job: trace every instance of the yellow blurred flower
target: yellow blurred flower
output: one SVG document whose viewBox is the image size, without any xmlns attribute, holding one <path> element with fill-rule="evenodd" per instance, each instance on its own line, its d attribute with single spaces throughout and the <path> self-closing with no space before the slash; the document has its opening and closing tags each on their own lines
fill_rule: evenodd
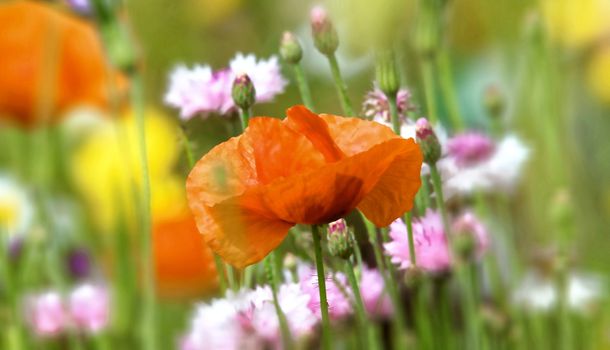
<svg viewBox="0 0 610 350">
<path fill-rule="evenodd" d="M 121 216 L 126 216 L 127 222 L 135 220 L 135 192 L 141 184 L 141 173 L 136 125 L 133 116 L 129 115 L 115 122 L 107 121 L 98 125 L 73 156 L 72 173 L 75 184 L 84 197 L 90 207 L 94 209 L 96 222 L 106 231 L 111 231 Z M 146 119 L 147 156 L 150 176 L 153 217 L 170 217 L 182 211 L 186 207 L 183 180 L 173 174 L 172 170 L 179 156 L 177 126 L 155 110 L 148 110 Z"/>
<path fill-rule="evenodd" d="M 33 206 L 26 191 L 16 182 L 8 176 L 0 175 L 0 233 L 8 234 L 9 237 L 25 233 L 31 224 L 33 217 Z"/>
<path fill-rule="evenodd" d="M 145 133 L 147 140 L 147 154 L 151 188 L 152 230 L 157 290 L 163 296 L 173 297 L 200 296 L 204 293 L 214 290 L 217 285 L 217 276 L 211 250 L 205 246 L 202 235 L 198 231 L 191 213 L 186 203 L 185 180 L 173 172 L 179 156 L 179 126 L 155 110 L 146 111 Z M 142 181 L 136 125 L 132 114 L 114 122 L 108 121 L 97 126 L 74 154 L 72 172 L 75 184 L 87 202 L 97 222 L 105 232 L 112 232 L 119 219 L 126 219 L 130 227 L 134 227 L 137 217 L 136 205 L 137 193 Z"/>
<path fill-rule="evenodd" d="M 589 87 L 594 95 L 603 103 L 610 103 L 610 45 L 602 47 L 595 51 L 588 64 L 587 71 L 587 78 Z"/>
<path fill-rule="evenodd" d="M 610 25 L 610 1 L 606 0 L 542 0 L 542 12 L 544 21 L 550 37 L 565 46 L 571 48 L 581 48 L 595 41 L 604 35 L 609 33 Z"/>
</svg>

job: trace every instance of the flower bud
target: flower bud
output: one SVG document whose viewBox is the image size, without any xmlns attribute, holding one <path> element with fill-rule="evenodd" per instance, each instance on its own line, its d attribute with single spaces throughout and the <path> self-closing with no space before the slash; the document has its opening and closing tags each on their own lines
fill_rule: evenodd
<svg viewBox="0 0 610 350">
<path fill-rule="evenodd" d="M 284 32 L 281 42 L 280 47 L 280 55 L 282 59 L 286 62 L 290 64 L 295 64 L 299 63 L 302 58 L 302 48 L 297 38 L 290 32 Z"/>
<path fill-rule="evenodd" d="M 70 251 L 67 256 L 67 264 L 68 270 L 71 276 L 77 279 L 83 279 L 89 276 L 91 268 L 91 263 L 89 254 L 86 250 L 77 248 Z"/>
<path fill-rule="evenodd" d="M 376 80 L 381 91 L 387 96 L 395 97 L 400 87 L 400 80 L 393 52 L 389 51 L 378 55 L 376 67 Z"/>
<path fill-rule="evenodd" d="M 435 164 L 439 160 L 441 156 L 441 146 L 437 137 L 433 129 L 428 120 L 424 118 L 419 118 L 416 123 L 416 138 L 422 152 L 424 158 L 424 162 L 431 165 Z"/>
<path fill-rule="evenodd" d="M 283 266 L 287 269 L 291 270 L 296 268 L 298 263 L 297 257 L 294 254 L 290 253 L 286 253 L 286 254 L 283 260 Z"/>
<path fill-rule="evenodd" d="M 405 272 L 404 276 L 404 280 L 405 284 L 408 288 L 416 288 L 420 285 L 423 280 L 424 276 L 423 270 L 420 268 L 416 266 L 410 266 Z"/>
<path fill-rule="evenodd" d="M 256 97 L 256 92 L 253 84 L 247 74 L 243 73 L 242 74 L 238 74 L 233 83 L 232 92 L 232 97 L 235 104 L 237 106 L 243 110 L 247 110 L 254 104 Z"/>
<path fill-rule="evenodd" d="M 505 102 L 504 97 L 499 88 L 495 85 L 490 85 L 485 89 L 484 94 L 484 106 L 489 116 L 496 119 L 500 119 L 505 109 Z"/>
<path fill-rule="evenodd" d="M 340 219 L 330 223 L 328 226 L 327 241 L 328 239 L 328 248 L 331 255 L 339 257 L 347 260 L 351 256 L 353 249 L 353 242 L 348 228 L 344 219 Z"/>
<path fill-rule="evenodd" d="M 421 56 L 426 57 L 431 57 L 435 55 L 441 40 L 441 29 L 439 20 L 442 16 L 441 14 L 443 5 L 437 0 L 427 0 L 421 2 L 420 11 L 418 15 L 418 20 L 415 33 L 415 47 Z"/>
<path fill-rule="evenodd" d="M 329 56 L 334 54 L 337 49 L 339 42 L 337 33 L 332 23 L 329 19 L 326 10 L 320 6 L 316 6 L 311 10 L 310 17 L 312 32 L 312 34 L 316 48 L 323 54 Z"/>
</svg>

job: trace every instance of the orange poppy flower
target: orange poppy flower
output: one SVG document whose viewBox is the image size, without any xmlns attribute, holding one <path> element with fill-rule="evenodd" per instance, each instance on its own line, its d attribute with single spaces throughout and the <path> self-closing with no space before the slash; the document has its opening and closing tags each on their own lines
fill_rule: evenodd
<svg viewBox="0 0 610 350">
<path fill-rule="evenodd" d="M 153 245 L 156 278 L 159 295 L 171 297 L 200 296 L 216 289 L 218 280 L 214 262 L 212 252 L 205 244 L 203 238 L 198 232 L 196 225 L 191 213 L 186 212 L 182 215 L 155 222 L 153 226 Z"/>
<path fill-rule="evenodd" d="M 286 120 L 264 117 L 253 118 L 244 133 L 217 146 L 199 160 L 187 179 L 187 196 L 199 230 L 210 247 L 225 260 L 238 267 L 243 267 L 261 260 L 283 240 L 290 228 L 296 224 L 324 224 L 339 218 L 357 208 L 378 227 L 386 226 L 412 207 L 413 199 L 420 185 L 421 151 L 413 139 L 404 139 L 397 136 L 387 127 L 374 122 L 330 115 L 316 115 L 301 105 L 288 109 Z"/>
<path fill-rule="evenodd" d="M 56 119 L 58 114 L 75 105 L 85 104 L 103 108 L 109 104 L 109 83 L 117 84 L 121 90 L 125 88 L 125 80 L 116 73 L 111 73 L 107 64 L 98 35 L 89 24 L 40 2 L 16 1 L 0 4 L 0 22 L 2 26 L 0 33 L 0 108 L 0 117 L 9 118 L 25 126 L 31 126 L 44 114 Z"/>
</svg>

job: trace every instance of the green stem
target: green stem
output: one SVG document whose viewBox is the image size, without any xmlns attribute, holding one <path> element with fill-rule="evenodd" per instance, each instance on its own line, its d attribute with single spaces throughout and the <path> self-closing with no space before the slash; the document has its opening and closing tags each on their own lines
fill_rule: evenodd
<svg viewBox="0 0 610 350">
<path fill-rule="evenodd" d="M 239 112 L 240 120 L 241 122 L 242 132 L 246 129 L 249 123 L 249 120 L 251 116 L 251 110 L 249 109 L 241 109 L 240 107 Z"/>
<path fill-rule="evenodd" d="M 444 201 L 441 178 L 437 168 L 435 164 L 430 164 L 430 175 L 432 179 L 433 187 L 435 195 L 436 202 L 437 208 L 441 215 L 444 231 L 448 242 L 451 242 L 451 232 L 447 213 Z"/>
<path fill-rule="evenodd" d="M 401 127 L 399 118 L 398 114 L 397 103 L 397 99 L 396 94 L 392 94 L 394 95 L 390 95 L 386 96 L 388 101 L 389 106 L 392 125 L 394 133 L 399 136 L 401 135 L 400 130 L 401 132 Z"/>
<path fill-rule="evenodd" d="M 301 64 L 297 63 L 292 65 L 297 83 L 298 88 L 301 96 L 301 98 L 304 104 L 308 109 L 313 110 L 314 108 L 313 101 L 311 95 L 310 89 L 308 84 Z"/>
<path fill-rule="evenodd" d="M 344 263 L 344 269 L 347 276 L 350 287 L 353 293 L 354 303 L 356 311 L 356 315 L 358 322 L 360 330 L 360 335 L 363 340 L 363 345 L 366 344 L 370 348 L 376 348 L 375 344 L 375 340 L 376 339 L 369 337 L 373 335 L 368 333 L 368 318 L 365 309 L 363 301 L 361 296 L 359 284 L 355 274 L 353 266 L 348 259 Z"/>
<path fill-rule="evenodd" d="M 407 229 L 409 246 L 410 260 L 412 268 L 417 266 L 417 262 L 414 244 L 413 234 L 412 219 L 412 212 L 410 211 L 406 213 L 404 218 Z"/>
<path fill-rule="evenodd" d="M 322 319 L 322 348 L 326 350 L 331 350 L 331 332 L 326 289 L 326 285 L 321 243 L 321 237 L 319 225 L 311 225 L 314 246 L 315 258 L 317 273 L 318 284 L 320 299 L 320 307 Z"/>
<path fill-rule="evenodd" d="M 430 58 L 424 57 L 421 62 L 422 66 L 423 81 L 427 112 L 428 114 L 428 118 L 433 124 L 438 122 L 438 117 L 436 108 L 435 97 L 435 90 L 434 71 L 433 64 Z"/>
<path fill-rule="evenodd" d="M 359 244 L 356 238 L 355 239 L 355 234 L 353 230 L 349 230 L 350 234 L 350 238 L 352 242 L 354 249 L 354 253 L 358 267 L 358 271 L 362 272 L 363 268 L 363 263 L 362 256 Z"/>
<path fill-rule="evenodd" d="M 143 287 L 143 293 L 142 334 L 142 346 L 148 350 L 153 350 L 157 349 L 156 313 L 154 260 L 152 248 L 151 225 L 151 206 L 150 183 L 146 143 L 143 84 L 140 77 L 137 73 L 133 73 L 131 78 L 132 98 L 132 103 L 135 113 L 137 126 L 139 151 L 142 182 L 141 193 L 141 250 L 143 274 L 144 278 Z"/>
<path fill-rule="evenodd" d="M 278 272 L 278 266 L 276 262 L 276 253 L 272 251 L 264 261 L 267 277 L 271 285 L 274 304 L 280 327 L 283 347 L 285 349 L 290 349 L 292 346 L 292 339 L 288 323 L 279 303 L 278 294 L 280 282 Z"/>
<path fill-rule="evenodd" d="M 353 110 L 352 105 L 347 93 L 347 87 L 341 75 L 339 66 L 335 54 L 326 55 L 330 65 L 331 71 L 334 81 L 344 113 L 349 117 L 355 116 Z"/>
<path fill-rule="evenodd" d="M 435 57 L 439 74 L 440 84 L 440 88 L 447 107 L 448 107 L 449 117 L 453 128 L 457 131 L 463 130 L 464 126 L 463 120 L 460 113 L 459 106 L 453 83 L 453 79 L 450 59 L 446 50 L 441 49 L 439 53 Z"/>
</svg>

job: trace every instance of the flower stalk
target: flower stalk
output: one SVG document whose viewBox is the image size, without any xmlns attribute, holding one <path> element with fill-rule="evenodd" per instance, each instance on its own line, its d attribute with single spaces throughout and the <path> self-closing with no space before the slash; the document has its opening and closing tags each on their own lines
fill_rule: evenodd
<svg viewBox="0 0 610 350">
<path fill-rule="evenodd" d="M 322 319 L 322 349 L 329 350 L 332 348 L 330 334 L 331 331 L 328 307 L 326 286 L 323 257 L 322 252 L 320 226 L 318 225 L 312 225 L 311 227 L 313 240 L 317 275 L 320 300 L 320 308 Z"/>
<path fill-rule="evenodd" d="M 265 271 L 267 275 L 267 278 L 271 286 L 274 304 L 280 327 L 282 342 L 284 349 L 290 349 L 292 346 L 292 340 L 286 317 L 281 308 L 278 297 L 278 292 L 280 284 L 278 266 L 276 260 L 276 252 L 272 251 L 269 256 L 265 259 L 264 264 Z"/>
</svg>

